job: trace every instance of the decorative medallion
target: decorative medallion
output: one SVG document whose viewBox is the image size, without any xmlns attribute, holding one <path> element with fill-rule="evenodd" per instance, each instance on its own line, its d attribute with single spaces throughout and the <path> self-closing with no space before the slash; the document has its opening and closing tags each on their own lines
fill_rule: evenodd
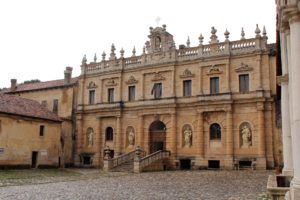
<svg viewBox="0 0 300 200">
<path fill-rule="evenodd" d="M 130 76 L 128 80 L 127 79 L 126 84 L 134 84 L 138 83 L 138 79 L 137 81 L 134 76 Z"/>
<path fill-rule="evenodd" d="M 216 65 L 212 65 L 209 69 L 207 73 L 207 75 L 209 75 L 220 74 L 224 72 L 220 69 L 221 68 Z"/>
<path fill-rule="evenodd" d="M 96 82 L 91 81 L 87 87 L 89 89 L 97 88 L 98 86 L 94 83 Z"/>
<path fill-rule="evenodd" d="M 158 72 L 159 73 L 155 73 L 153 78 L 152 81 L 161 81 L 166 79 L 162 74 Z"/>
<path fill-rule="evenodd" d="M 108 80 L 106 84 L 106 86 L 116 86 L 117 84 L 113 78 L 112 78 Z"/>
</svg>

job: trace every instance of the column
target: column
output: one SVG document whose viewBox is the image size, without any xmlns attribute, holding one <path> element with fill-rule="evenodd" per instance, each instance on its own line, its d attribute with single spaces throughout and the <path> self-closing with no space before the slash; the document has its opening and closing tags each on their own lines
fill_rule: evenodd
<svg viewBox="0 0 300 200">
<path fill-rule="evenodd" d="M 266 154 L 265 136 L 265 130 L 264 113 L 264 103 L 262 102 L 258 103 L 257 104 L 257 114 L 258 132 L 258 159 L 257 163 L 259 168 L 266 168 L 266 158 L 265 160 Z"/>
<path fill-rule="evenodd" d="M 174 156 L 177 154 L 177 127 L 176 112 L 171 114 L 171 123 L 170 140 L 171 143 L 170 146 L 171 155 Z"/>
<path fill-rule="evenodd" d="M 226 92 L 230 93 L 231 92 L 230 85 L 230 63 L 228 60 L 228 63 L 226 65 Z"/>
<path fill-rule="evenodd" d="M 300 149 L 300 108 L 300 94 L 299 90 L 300 80 L 300 36 L 299 38 L 300 32 L 300 15 L 296 14 L 289 19 L 290 26 L 290 49 L 291 53 L 290 58 L 291 58 L 290 63 L 290 69 L 289 71 L 292 75 L 292 79 L 289 84 L 290 84 L 292 93 L 292 102 L 291 107 L 292 113 L 291 126 L 292 144 L 294 172 L 294 177 L 292 181 L 291 191 L 291 195 L 292 199 L 300 199 L 300 155 L 299 157 Z"/>
<path fill-rule="evenodd" d="M 140 115 L 139 118 L 138 136 L 136 137 L 138 137 L 137 140 L 137 146 L 140 146 L 144 151 L 145 146 L 144 148 L 144 141 L 143 143 L 144 137 L 144 122 L 143 115 Z"/>
<path fill-rule="evenodd" d="M 202 158 L 204 158 L 204 131 L 203 116 L 203 112 L 200 112 L 198 116 L 198 143 L 197 141 L 198 145 L 198 152 L 197 150 L 198 155 Z"/>
<path fill-rule="evenodd" d="M 199 94 L 202 95 L 203 93 L 203 87 L 202 89 L 203 85 L 203 83 L 202 79 L 203 81 L 202 74 L 202 67 L 200 64 L 199 69 Z"/>
<path fill-rule="evenodd" d="M 117 122 L 116 129 L 117 129 L 116 132 L 116 148 L 115 146 L 116 151 L 116 155 L 120 155 L 121 153 L 121 143 L 122 145 L 121 138 L 122 140 L 121 134 L 122 136 L 121 129 L 121 118 L 119 115 L 116 119 L 116 124 Z"/>
<path fill-rule="evenodd" d="M 258 68 L 259 69 L 257 73 L 258 77 L 257 79 L 258 81 L 258 85 L 257 90 L 263 90 L 262 81 L 262 60 L 261 55 L 258 55 L 256 59 Z"/>
<path fill-rule="evenodd" d="M 284 161 L 283 175 L 293 176 L 293 170 L 292 149 L 292 144 L 291 135 L 290 122 L 289 101 L 288 80 L 287 56 L 287 49 L 286 38 L 284 33 L 281 33 L 281 47 L 282 71 L 283 76 L 280 78 L 281 92 L 281 102 L 282 124 L 282 131 L 283 153 L 283 163 Z"/>
<path fill-rule="evenodd" d="M 232 110 L 228 110 L 226 113 L 226 157 L 232 162 L 233 160 L 233 129 L 232 127 L 233 125 L 232 120 L 233 122 Z M 232 163 L 231 164 L 230 166 L 232 166 Z"/>
<path fill-rule="evenodd" d="M 94 144 L 96 147 L 96 152 L 95 156 L 96 158 L 94 160 L 95 164 L 98 166 L 102 165 L 101 161 L 102 161 L 103 154 L 102 152 L 103 148 L 102 141 L 101 122 L 101 118 L 99 116 L 98 121 L 98 126 L 96 132 L 95 130 L 96 136 L 94 140 L 95 141 Z"/>
</svg>

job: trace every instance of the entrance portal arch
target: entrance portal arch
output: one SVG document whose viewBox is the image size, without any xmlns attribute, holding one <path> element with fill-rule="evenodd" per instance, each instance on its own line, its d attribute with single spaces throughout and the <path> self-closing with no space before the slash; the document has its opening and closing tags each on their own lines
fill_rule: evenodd
<svg viewBox="0 0 300 200">
<path fill-rule="evenodd" d="M 166 150 L 166 125 L 161 121 L 158 120 L 153 122 L 152 123 L 149 128 L 149 141 L 150 153 L 157 152 L 155 151 L 162 150 Z"/>
</svg>

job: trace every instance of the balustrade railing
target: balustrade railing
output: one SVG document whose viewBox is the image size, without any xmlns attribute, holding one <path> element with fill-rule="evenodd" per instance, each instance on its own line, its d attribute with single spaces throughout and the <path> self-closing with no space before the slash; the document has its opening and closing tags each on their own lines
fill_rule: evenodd
<svg viewBox="0 0 300 200">
<path fill-rule="evenodd" d="M 163 150 L 159 150 L 159 151 L 153 153 L 147 156 L 142 158 L 139 161 L 141 170 L 144 167 L 148 166 L 158 160 L 160 160 L 164 158 L 168 158 L 170 155 L 170 151 Z"/>
<path fill-rule="evenodd" d="M 112 159 L 112 168 L 116 167 L 126 162 L 133 160 L 135 155 L 135 151 L 135 150 L 128 153 L 124 154 Z"/>
</svg>

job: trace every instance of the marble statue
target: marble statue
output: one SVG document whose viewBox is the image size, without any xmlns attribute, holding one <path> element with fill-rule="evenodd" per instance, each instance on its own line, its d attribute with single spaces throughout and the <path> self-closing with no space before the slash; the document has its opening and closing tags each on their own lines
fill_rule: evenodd
<svg viewBox="0 0 300 200">
<path fill-rule="evenodd" d="M 93 144 L 93 134 L 94 136 L 93 130 L 90 130 L 87 135 L 88 139 L 88 146 L 92 146 Z"/>
<path fill-rule="evenodd" d="M 134 145 L 135 134 L 134 133 L 132 129 L 131 129 L 128 135 L 128 141 L 129 145 L 132 145 L 130 146 Z"/>
<path fill-rule="evenodd" d="M 251 131 L 249 127 L 245 125 L 246 126 L 243 126 L 241 130 L 242 138 L 242 147 L 250 147 L 251 145 Z"/>
<path fill-rule="evenodd" d="M 192 144 L 192 131 L 190 127 L 186 127 L 186 129 L 184 131 L 184 139 L 185 145 L 183 146 L 187 147 L 190 147 Z"/>
</svg>

